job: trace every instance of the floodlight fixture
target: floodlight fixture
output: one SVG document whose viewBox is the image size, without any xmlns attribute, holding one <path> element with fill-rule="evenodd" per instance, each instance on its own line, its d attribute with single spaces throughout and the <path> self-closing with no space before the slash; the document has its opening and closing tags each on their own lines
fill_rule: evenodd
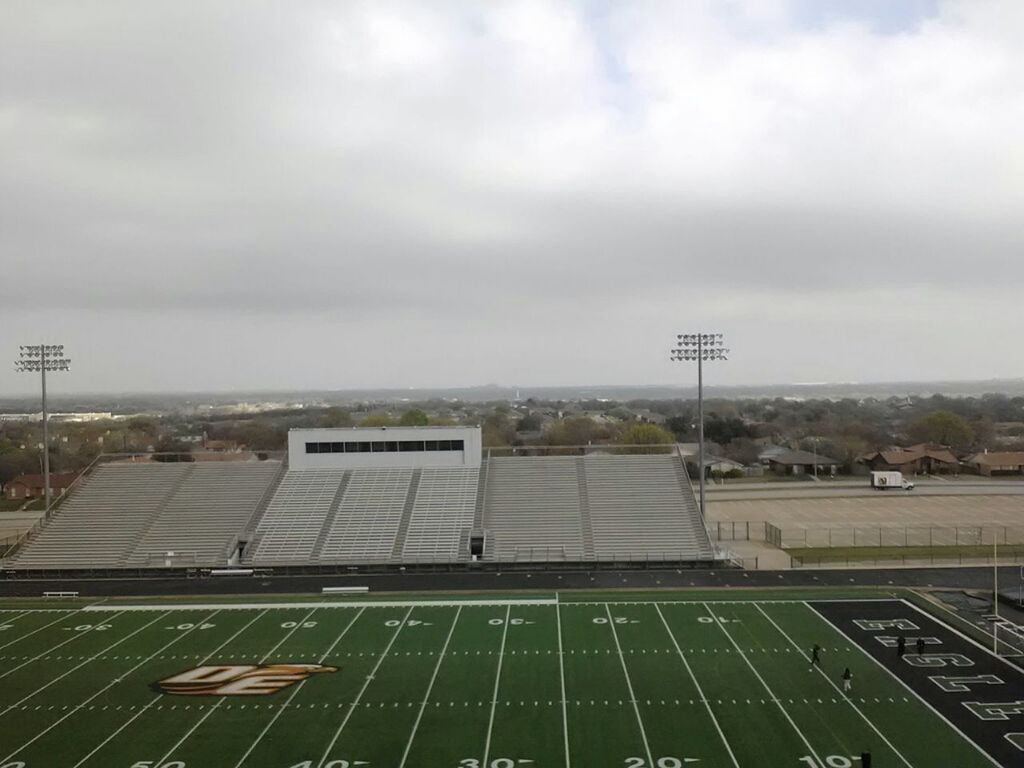
<svg viewBox="0 0 1024 768">
<path fill-rule="evenodd" d="M 64 357 L 64 344 L 37 344 L 35 345 L 19 345 L 19 355 L 15 362 L 15 368 L 17 372 L 40 373 L 42 398 L 43 452 L 43 463 L 45 506 L 45 514 L 49 514 L 51 503 L 48 421 L 46 378 L 47 372 L 69 371 L 71 359 Z"/>
<path fill-rule="evenodd" d="M 720 333 L 676 333 L 676 346 L 670 350 L 670 360 L 674 362 L 697 362 L 698 372 L 698 457 L 700 512 L 706 521 L 705 494 L 704 429 L 703 396 L 703 361 L 723 361 L 728 360 L 729 349 L 724 347 L 724 336 Z"/>
</svg>

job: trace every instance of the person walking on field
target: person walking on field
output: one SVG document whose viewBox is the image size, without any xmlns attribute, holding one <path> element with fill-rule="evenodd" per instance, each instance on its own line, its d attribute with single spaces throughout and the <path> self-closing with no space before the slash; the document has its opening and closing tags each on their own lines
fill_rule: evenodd
<svg viewBox="0 0 1024 768">
<path fill-rule="evenodd" d="M 814 644 L 811 654 L 810 665 L 810 670 L 816 667 L 820 667 L 820 653 L 822 649 L 818 644 Z"/>
<path fill-rule="evenodd" d="M 843 691 L 848 692 L 852 691 L 852 674 L 850 668 L 846 667 L 842 675 L 843 685 Z"/>
<path fill-rule="evenodd" d="M 916 648 L 918 657 L 919 656 L 924 654 L 926 644 L 923 637 L 918 637 L 916 643 Z"/>
<path fill-rule="evenodd" d="M 897 641 L 897 656 L 901 659 L 905 655 L 906 649 L 906 639 L 904 635 L 899 635 Z"/>
</svg>

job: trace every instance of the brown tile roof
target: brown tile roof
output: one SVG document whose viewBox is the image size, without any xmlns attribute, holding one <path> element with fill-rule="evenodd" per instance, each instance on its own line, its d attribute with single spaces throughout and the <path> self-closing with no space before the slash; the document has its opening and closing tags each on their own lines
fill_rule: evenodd
<svg viewBox="0 0 1024 768">
<path fill-rule="evenodd" d="M 968 457 L 965 461 L 970 464 L 976 464 L 993 466 L 1024 465 L 1024 451 L 1018 451 L 1014 452 L 998 452 L 978 453 Z"/>
</svg>

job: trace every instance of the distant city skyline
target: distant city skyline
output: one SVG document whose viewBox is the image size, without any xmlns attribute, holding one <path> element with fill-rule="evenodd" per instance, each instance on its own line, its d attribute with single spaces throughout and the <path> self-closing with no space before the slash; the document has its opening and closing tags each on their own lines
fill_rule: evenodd
<svg viewBox="0 0 1024 768">
<path fill-rule="evenodd" d="M 332 3 L 280 0 L 257 4 L 46 0 L 5 5 L 0 43 L 0 362 L 13 359 L 19 343 L 64 343 L 75 363 L 52 392 L 289 390 L 445 386 L 492 381 L 558 386 L 580 381 L 689 385 L 694 375 L 668 362 L 675 332 L 723 332 L 733 355 L 707 375 L 710 388 L 771 382 L 957 380 L 1023 377 L 1024 211 L 1024 4 L 1014 0 L 794 0 L 575 2 L 564 0 Z M 1 364 L 0 394 L 30 391 L 32 384 Z"/>
</svg>

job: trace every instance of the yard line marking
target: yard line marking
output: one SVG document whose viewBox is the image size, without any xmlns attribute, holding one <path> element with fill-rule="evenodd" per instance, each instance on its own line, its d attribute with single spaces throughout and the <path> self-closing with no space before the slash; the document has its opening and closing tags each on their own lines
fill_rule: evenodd
<svg viewBox="0 0 1024 768">
<path fill-rule="evenodd" d="M 808 601 L 802 601 L 805 606 L 842 636 L 847 638 L 853 646 L 915 696 L 920 702 L 926 706 L 967 742 L 971 745 L 993 765 L 997 767 L 1001 764 L 984 751 L 982 747 L 967 736 L 955 725 L 906 683 L 887 668 L 864 649 L 852 638 L 825 616 L 813 608 Z"/>
<path fill-rule="evenodd" d="M 679 645 L 659 606 L 655 604 L 655 609 L 671 639 L 674 647 L 685 667 L 713 723 L 716 730 L 724 745 L 735 768 L 740 768 L 737 760 L 728 741 L 725 736 L 705 694 L 690 665 Z"/>
<path fill-rule="evenodd" d="M 846 696 L 835 682 L 819 667 L 815 667 L 831 686 L 835 690 L 842 696 L 868 725 L 908 768 L 914 768 L 911 764 L 863 712 L 854 702 L 851 697 Z M 802 648 L 778 625 L 776 621 L 759 606 L 754 606 L 796 650 L 804 660 L 810 662 L 810 659 Z"/>
<path fill-rule="evenodd" d="M 10 623 L 15 622 L 24 617 L 29 615 L 30 611 L 24 610 L 19 614 L 11 618 L 6 618 L 0 619 L 5 623 Z"/>
<path fill-rule="evenodd" d="M 108 743 L 115 738 L 155 704 L 162 699 L 163 695 L 157 695 L 151 701 L 141 708 L 127 721 L 77 763 L 72 768 L 78 768 Z M 230 637 L 203 658 L 198 666 L 201 666 L 246 630 L 267 612 L 263 611 L 238 630 Z"/>
<path fill-rule="evenodd" d="M 558 652 L 561 690 L 561 701 L 563 725 L 564 746 L 565 754 L 565 768 L 570 768 L 570 754 L 568 734 L 567 707 L 567 702 L 565 682 L 563 646 L 560 616 L 560 605 L 556 605 L 556 619 L 558 643 Z"/>
<path fill-rule="evenodd" d="M 277 711 L 274 716 L 252 743 L 236 764 L 234 768 L 239 768 L 245 761 L 262 740 L 279 718 L 289 706 L 294 698 L 306 683 L 307 678 L 298 683 L 286 701 Z M 319 659 L 318 663 L 322 664 L 329 656 L 364 612 L 366 608 L 361 608 L 349 622 L 327 650 Z"/>
<path fill-rule="evenodd" d="M 630 697 L 638 723 L 648 761 L 647 765 L 654 766 L 654 762 L 636 698 L 617 634 L 615 627 L 615 622 L 610 612 L 610 606 L 605 603 L 605 607 L 608 618 L 608 623 L 611 628 L 627 685 Z"/>
<path fill-rule="evenodd" d="M 164 614 L 137 629 L 128 635 L 94 654 L 62 674 L 32 692 L 14 704 L 8 706 L 2 711 L 0 711 L 0 717 L 4 716 L 10 711 L 83 666 L 87 665 L 98 657 L 105 654 L 118 645 L 119 645 L 163 618 L 167 615 Z M 90 630 L 86 630 L 81 634 L 87 634 Z M 33 660 L 29 660 L 26 664 Z"/>
<path fill-rule="evenodd" d="M 455 628 L 461 614 L 462 607 L 460 606 L 457 610 L 444 644 L 441 650 L 426 692 L 408 740 L 398 768 L 404 768 L 407 759 L 412 745 L 437 676 Z"/>
<path fill-rule="evenodd" d="M 489 757 L 493 726 L 496 711 L 504 654 L 506 646 L 507 631 L 510 619 L 510 614 L 511 606 L 509 606 L 506 611 L 505 621 L 503 627 L 502 636 L 491 706 L 491 710 L 489 720 L 485 743 L 484 753 L 483 766 L 487 766 Z"/>
<path fill-rule="evenodd" d="M 206 712 L 185 734 L 162 758 L 153 764 L 157 766 L 162 766 L 178 748 L 188 740 L 192 735 L 220 706 L 226 700 L 227 696 L 222 696 Z M 260 665 L 297 631 L 315 612 L 316 607 L 302 619 L 297 622 L 282 639 L 259 660 Z"/>
<path fill-rule="evenodd" d="M 20 752 L 87 705 L 92 701 L 111 688 L 121 682 L 123 678 L 131 674 L 171 646 L 198 628 L 201 624 L 209 621 L 217 614 L 216 610 L 192 628 L 179 634 L 159 649 L 96 692 L 78 705 L 73 707 L 64 715 L 0 761 L 0 765 L 4 764 Z"/>
<path fill-rule="evenodd" d="M 401 631 L 405 627 L 414 607 L 410 607 L 399 625 L 365 681 L 359 692 L 348 709 L 341 723 L 336 731 L 318 763 L 316 768 L 322 768 L 330 753 L 340 737 L 351 715 L 358 707 L 363 695 L 375 677 L 377 672 L 383 661 L 389 652 Z"/>
<path fill-rule="evenodd" d="M 74 634 L 66 640 L 42 652 L 38 655 L 0 675 L 0 679 L 5 677 L 24 666 L 46 655 L 51 653 L 66 644 L 93 631 L 93 627 L 88 630 Z M 14 643 L 31 636 L 39 632 L 68 617 L 63 616 L 52 622 L 36 630 L 11 641 L 4 645 L 0 646 L 0 650 Z M 116 614 L 111 620 L 117 618 Z"/>
<path fill-rule="evenodd" d="M 771 699 L 777 706 L 809 751 L 819 765 L 824 765 L 822 760 L 786 710 L 779 699 L 751 662 L 724 625 L 706 603 L 705 608 L 712 618 L 714 623 L 721 629 L 754 674 L 768 693 Z"/>
</svg>

